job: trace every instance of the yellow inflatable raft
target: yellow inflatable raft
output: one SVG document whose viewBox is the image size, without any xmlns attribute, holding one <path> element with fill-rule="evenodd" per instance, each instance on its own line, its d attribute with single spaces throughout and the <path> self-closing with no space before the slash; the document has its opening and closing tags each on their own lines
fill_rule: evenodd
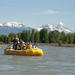
<svg viewBox="0 0 75 75">
<path fill-rule="evenodd" d="M 30 48 L 30 45 L 29 48 L 24 50 L 14 50 L 13 48 L 9 48 L 5 49 L 4 53 L 8 55 L 19 55 L 32 56 L 43 56 L 43 51 L 41 49 L 37 48 Z"/>
</svg>

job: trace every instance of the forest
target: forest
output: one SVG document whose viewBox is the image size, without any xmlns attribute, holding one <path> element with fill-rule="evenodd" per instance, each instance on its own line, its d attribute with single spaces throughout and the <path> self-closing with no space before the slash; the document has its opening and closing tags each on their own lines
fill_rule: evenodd
<svg viewBox="0 0 75 75">
<path fill-rule="evenodd" d="M 68 33 L 62 32 L 56 31 L 58 30 L 48 32 L 48 30 L 44 28 L 45 29 L 43 29 L 40 31 L 39 32 L 33 29 L 32 28 L 32 32 L 31 32 L 28 30 L 24 30 L 21 32 L 14 34 L 16 33 L 11 32 L 11 33 L 8 34 L 10 35 L 0 35 L 0 44 L 7 44 L 11 43 L 15 35 L 17 34 L 19 38 L 20 42 L 22 40 L 25 42 L 30 42 L 31 41 L 33 43 L 58 43 L 59 45 L 64 44 L 75 44 L 75 33 Z"/>
</svg>

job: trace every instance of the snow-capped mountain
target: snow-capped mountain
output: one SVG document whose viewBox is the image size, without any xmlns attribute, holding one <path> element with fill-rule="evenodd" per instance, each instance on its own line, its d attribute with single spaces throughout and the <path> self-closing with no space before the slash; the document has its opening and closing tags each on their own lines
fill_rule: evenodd
<svg viewBox="0 0 75 75">
<path fill-rule="evenodd" d="M 41 25 L 43 26 L 37 29 L 40 30 L 44 28 L 47 28 L 49 30 L 47 31 L 51 31 L 58 30 L 60 32 L 65 31 L 63 32 L 68 33 L 73 32 L 71 30 L 64 26 L 65 25 L 61 22 L 60 22 L 56 25 L 47 24 L 45 25 Z"/>
<path fill-rule="evenodd" d="M 65 32 L 73 32 L 65 26 L 62 22 L 58 22 L 60 23 L 56 26 L 56 30 L 60 31 L 60 32 L 64 31 Z"/>
<path fill-rule="evenodd" d="M 24 30 L 30 30 L 31 31 L 33 29 L 37 30 L 38 31 L 39 31 L 44 28 L 47 28 L 49 30 L 47 31 L 52 31 L 57 30 L 61 32 L 63 31 L 67 33 L 69 32 L 73 32 L 72 31 L 65 27 L 63 23 L 61 22 L 60 21 L 57 25 L 53 25 L 49 24 L 43 25 L 40 27 L 35 28 L 30 26 L 27 26 L 19 22 L 3 22 L 5 23 L 0 23 L 0 34 L 8 34 L 12 32 L 15 33 L 22 32 Z"/>
<path fill-rule="evenodd" d="M 11 27 L 15 27 L 19 28 L 23 26 L 24 25 L 18 22 L 3 22 L 5 23 L 1 23 L 0 26 L 4 26 Z"/>
<path fill-rule="evenodd" d="M 32 28 L 33 27 L 29 27 L 21 23 L 17 22 L 6 22 L 4 23 L 0 23 L 0 34 L 8 34 L 12 32 L 15 33 L 22 32 L 24 30 L 30 30 L 31 32 Z"/>
</svg>

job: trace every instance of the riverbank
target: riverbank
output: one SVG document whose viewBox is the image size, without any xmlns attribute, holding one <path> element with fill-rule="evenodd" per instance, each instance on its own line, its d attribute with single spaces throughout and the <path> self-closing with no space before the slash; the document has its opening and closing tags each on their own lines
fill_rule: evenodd
<svg viewBox="0 0 75 75">
<path fill-rule="evenodd" d="M 32 43 L 33 46 L 35 44 L 36 46 L 75 47 L 75 44 L 61 44 L 60 46 L 58 43 Z M 8 45 L 9 46 L 10 44 L 0 43 L 0 45 Z M 12 43 L 11 43 L 12 44 Z"/>
<path fill-rule="evenodd" d="M 75 44 L 63 44 L 60 46 L 59 44 L 55 43 L 49 43 L 51 44 L 47 43 L 37 43 L 37 46 L 54 46 L 59 47 L 57 46 L 62 47 L 75 47 Z"/>
</svg>

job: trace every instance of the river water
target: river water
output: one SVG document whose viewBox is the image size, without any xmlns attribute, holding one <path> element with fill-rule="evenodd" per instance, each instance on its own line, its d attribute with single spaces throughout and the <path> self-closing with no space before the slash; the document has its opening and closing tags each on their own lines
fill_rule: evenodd
<svg viewBox="0 0 75 75">
<path fill-rule="evenodd" d="M 8 46 L 4 45 L 0 45 L 0 75 L 75 75 L 75 48 L 69 47 L 60 47 L 44 46 L 39 46 L 39 48 L 43 49 L 44 53 L 44 56 L 43 57 L 33 56 L 18 56 L 14 55 L 16 56 L 8 55 L 4 55 L 4 49 Z"/>
</svg>

